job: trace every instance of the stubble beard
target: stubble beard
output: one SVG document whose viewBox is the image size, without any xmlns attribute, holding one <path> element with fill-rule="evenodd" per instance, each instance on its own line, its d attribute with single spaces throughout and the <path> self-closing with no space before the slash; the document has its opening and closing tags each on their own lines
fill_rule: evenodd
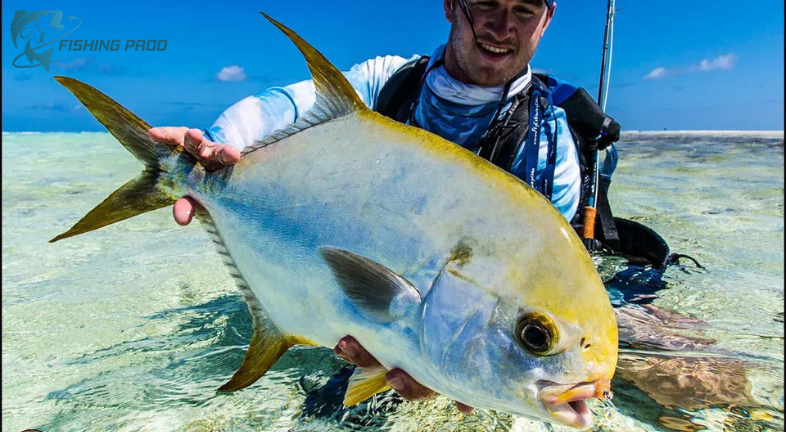
<svg viewBox="0 0 786 432">
<path fill-rule="evenodd" d="M 487 87 L 500 86 L 505 84 L 525 70 L 534 55 L 535 49 L 539 42 L 539 38 L 534 39 L 531 43 L 522 47 L 520 42 L 517 46 L 525 51 L 521 53 L 517 53 L 514 59 L 518 64 L 514 67 L 506 68 L 495 73 L 491 73 L 485 72 L 476 67 L 470 57 L 472 55 L 471 51 L 481 49 L 477 46 L 472 34 L 467 34 L 455 24 L 451 26 L 447 49 L 451 50 L 457 66 L 463 77 L 453 77 L 468 83 Z M 471 41 L 467 46 L 467 50 L 460 49 L 464 46 L 463 40 L 466 38 Z"/>
</svg>

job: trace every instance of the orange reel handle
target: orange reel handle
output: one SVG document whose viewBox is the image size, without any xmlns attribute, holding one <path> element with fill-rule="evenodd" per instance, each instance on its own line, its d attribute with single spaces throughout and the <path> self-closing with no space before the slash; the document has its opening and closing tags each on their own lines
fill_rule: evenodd
<svg viewBox="0 0 786 432">
<path fill-rule="evenodd" d="M 592 207 L 588 206 L 584 207 L 583 228 L 583 239 L 594 239 L 594 230 L 595 228 L 597 209 Z"/>
</svg>

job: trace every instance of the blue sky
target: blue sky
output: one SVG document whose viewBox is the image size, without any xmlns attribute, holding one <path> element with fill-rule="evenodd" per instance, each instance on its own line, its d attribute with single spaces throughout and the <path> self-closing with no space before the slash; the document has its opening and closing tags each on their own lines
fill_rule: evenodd
<svg viewBox="0 0 786 432">
<path fill-rule="evenodd" d="M 94 85 L 153 125 L 183 125 L 206 129 L 227 106 L 264 88 L 310 78 L 304 61 L 293 45 L 258 13 L 261 9 L 295 30 L 342 70 L 376 55 L 394 54 L 408 57 L 416 53 L 428 54 L 447 38 L 449 29 L 439 0 L 401 0 L 390 2 L 350 0 L 285 2 L 200 1 L 184 2 L 165 1 L 103 2 L 85 1 L 51 2 L 10 0 L 2 2 L 2 131 L 96 131 L 104 129 L 84 110 L 77 107 L 77 101 L 51 78 L 54 74 L 75 77 Z M 628 130 L 784 130 L 784 8 L 782 0 L 747 2 L 727 0 L 697 0 L 682 3 L 651 0 L 619 0 L 608 111 Z M 563 0 L 531 65 L 587 88 L 590 93 L 596 95 L 605 15 L 606 0 Z M 22 51 L 24 41 L 16 48 L 11 39 L 10 25 L 16 10 L 38 11 L 52 9 L 80 18 L 83 24 L 66 39 L 164 39 L 168 40 L 166 52 L 105 51 L 83 52 L 53 64 L 49 74 L 41 67 L 18 70 L 11 63 Z"/>
</svg>

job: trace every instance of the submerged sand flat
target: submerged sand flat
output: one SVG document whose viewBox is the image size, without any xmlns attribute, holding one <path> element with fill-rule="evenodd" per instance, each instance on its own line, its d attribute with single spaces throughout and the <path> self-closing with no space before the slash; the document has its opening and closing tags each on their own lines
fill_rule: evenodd
<svg viewBox="0 0 786 432">
<path fill-rule="evenodd" d="M 247 390 L 225 396 L 214 392 L 239 366 L 251 332 L 251 317 L 209 240 L 197 223 L 181 229 L 173 221 L 167 208 L 89 234 L 55 244 L 47 243 L 142 169 L 138 162 L 106 133 L 2 133 L 3 331 L 3 431 L 16 432 L 30 427 L 46 431 L 276 431 L 567 430 L 487 412 L 464 417 L 445 399 L 406 404 L 390 393 L 348 411 L 341 407 L 343 363 L 324 349 L 297 349 L 287 353 L 268 375 Z M 626 132 L 618 147 L 621 158 L 610 192 L 615 214 L 648 224 L 667 239 L 673 251 L 692 255 L 708 269 L 700 271 L 688 261 L 660 275 L 624 264 L 620 259 L 597 259 L 611 297 L 619 307 L 643 308 L 648 304 L 689 317 L 692 321 L 680 321 L 664 316 L 653 327 L 672 326 L 674 335 L 663 338 L 664 329 L 654 332 L 656 341 L 711 340 L 712 361 L 691 352 L 664 353 L 650 347 L 625 350 L 640 372 L 615 381 L 615 407 L 593 402 L 592 409 L 599 414 L 597 431 L 709 430 L 714 431 L 783 430 L 783 246 L 783 132 Z M 702 392 L 683 394 L 679 382 L 707 386 Z M 675 386 L 671 394 L 658 393 L 653 387 Z M 703 408 L 708 397 L 720 404 Z"/>
</svg>

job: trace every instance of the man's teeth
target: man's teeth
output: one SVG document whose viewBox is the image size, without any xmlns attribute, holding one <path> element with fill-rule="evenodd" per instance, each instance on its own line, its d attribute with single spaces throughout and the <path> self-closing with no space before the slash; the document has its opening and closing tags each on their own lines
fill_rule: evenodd
<svg viewBox="0 0 786 432">
<path fill-rule="evenodd" d="M 481 47 L 491 52 L 501 54 L 507 53 L 511 51 L 510 49 L 499 48 L 493 47 L 489 45 L 484 44 L 480 44 Z"/>
</svg>

